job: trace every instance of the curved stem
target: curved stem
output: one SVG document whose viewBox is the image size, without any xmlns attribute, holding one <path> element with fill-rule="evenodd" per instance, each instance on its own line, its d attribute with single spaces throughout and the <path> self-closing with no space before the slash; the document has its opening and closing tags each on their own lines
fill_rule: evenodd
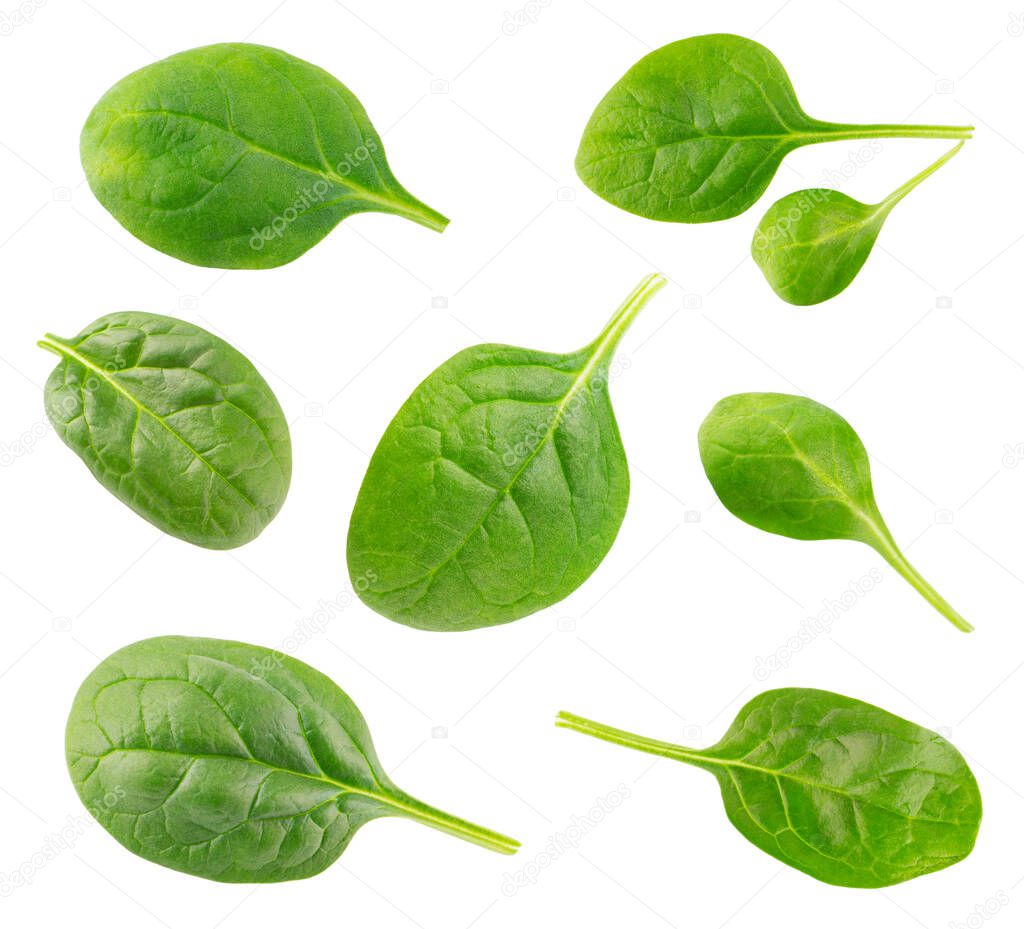
<svg viewBox="0 0 1024 929">
<path fill-rule="evenodd" d="M 965 619 L 934 589 L 907 559 L 900 550 L 886 527 L 873 524 L 874 538 L 870 543 L 902 577 L 930 603 L 933 607 L 959 630 L 965 632 L 974 632 L 974 627 Z"/>
<path fill-rule="evenodd" d="M 433 807 L 402 793 L 398 798 L 389 798 L 389 804 L 395 812 L 423 824 L 493 851 L 511 855 L 520 848 L 520 842 L 508 836 L 481 826 Z"/>
<path fill-rule="evenodd" d="M 605 327 L 589 347 L 591 358 L 590 366 L 595 366 L 613 353 L 619 341 L 641 310 L 649 301 L 667 282 L 667 278 L 659 273 L 651 273 L 644 277 L 615 312 Z"/>
<path fill-rule="evenodd" d="M 699 752 L 668 742 L 647 738 L 564 711 L 560 711 L 557 716 L 555 726 L 568 729 L 614 744 L 630 748 L 654 755 L 694 764 L 713 764 Z"/>
<path fill-rule="evenodd" d="M 434 231 L 443 232 L 449 223 L 449 219 L 445 216 L 403 190 L 403 197 L 392 200 L 379 200 L 378 209 L 382 212 L 391 213 L 410 220 Z"/>
<path fill-rule="evenodd" d="M 958 153 L 965 143 L 961 141 L 929 166 L 917 174 L 894 191 L 877 206 L 889 210 L 922 182 L 934 173 Z"/>
</svg>

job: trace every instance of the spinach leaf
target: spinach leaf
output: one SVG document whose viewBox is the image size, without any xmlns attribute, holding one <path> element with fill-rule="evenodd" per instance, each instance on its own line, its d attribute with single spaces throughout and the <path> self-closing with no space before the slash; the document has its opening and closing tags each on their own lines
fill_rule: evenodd
<svg viewBox="0 0 1024 929">
<path fill-rule="evenodd" d="M 971 127 L 842 124 L 813 119 L 802 110 L 786 72 L 776 57 L 760 44 L 737 35 L 718 34 L 688 38 L 654 50 L 632 67 L 598 104 L 585 129 L 576 159 L 577 174 L 593 192 L 624 210 L 655 220 L 695 223 L 723 220 L 744 212 L 760 198 L 785 155 L 799 147 L 820 142 L 884 137 L 968 139 Z"/>
<path fill-rule="evenodd" d="M 375 211 L 399 215 L 441 232 L 449 220 L 410 195 L 396 180 L 387 163 L 381 140 L 355 95 L 326 71 L 274 48 L 231 42 L 189 50 L 142 68 L 119 81 L 97 102 L 81 133 L 81 158 L 90 186 L 99 200 L 128 231 L 152 247 L 192 264 L 223 268 L 272 268 L 292 261 L 324 238 L 341 220 L 357 212 Z"/>
<path fill-rule="evenodd" d="M 323 871 L 340 856 L 359 827 L 378 816 L 406 817 L 499 852 L 512 854 L 520 843 L 419 802 L 395 786 L 381 768 L 365 720 L 350 698 L 329 678 L 300 661 L 269 649 L 223 640 L 169 636 L 143 640 L 122 649 L 102 661 L 83 682 L 75 698 L 67 725 L 65 757 L 79 798 L 113 837 L 135 854 L 166 867 L 217 881 L 264 883 L 305 878 Z"/>
<path fill-rule="evenodd" d="M 871 546 L 954 626 L 967 633 L 973 629 L 918 573 L 898 548 L 879 511 L 874 498 L 867 452 L 853 428 L 833 410 L 806 397 L 772 393 L 750 393 L 728 396 L 717 403 L 699 428 L 699 450 L 706 474 L 720 500 L 733 515 L 762 530 L 802 540 L 841 539 L 856 540 Z"/>
<path fill-rule="evenodd" d="M 983 809 L 975 778 L 960 753 L 940 735 L 869 704 L 823 690 L 788 688 L 763 692 L 744 706 L 720 742 L 702 751 L 639 736 L 568 713 L 560 712 L 555 725 L 658 756 L 673 759 L 712 772 L 718 781 L 729 820 L 752 844 L 783 862 L 823 882 L 848 887 L 877 888 L 901 882 L 950 866 L 966 857 L 974 847 Z"/>
<path fill-rule="evenodd" d="M 594 342 L 577 351 L 561 355 L 496 344 L 474 345 L 450 358 L 419 385 L 388 427 L 371 460 L 354 507 L 348 537 L 348 565 L 354 587 L 367 605 L 390 619 L 425 630 L 465 630 L 509 622 L 556 603 L 578 588 L 599 565 L 614 541 L 626 509 L 629 487 L 627 463 L 608 394 L 609 367 L 620 338 L 648 299 L 666 282 L 660 275 L 649 275 L 635 288 Z"/>
<path fill-rule="evenodd" d="M 140 312 L 120 312 L 101 317 L 70 340 L 49 334 L 38 344 L 62 359 L 46 381 L 45 410 L 60 438 L 81 457 L 98 481 L 126 505 L 163 531 L 197 545 L 215 549 L 235 548 L 257 537 L 284 504 L 291 477 L 291 446 L 287 421 L 271 389 L 246 357 L 212 333 L 178 319 Z"/>
<path fill-rule="evenodd" d="M 752 244 L 752 255 L 773 290 L 788 303 L 805 306 L 821 303 L 837 295 L 851 283 L 867 259 L 884 222 L 895 205 L 960 150 L 962 142 L 877 204 L 864 204 L 836 190 L 816 188 L 802 190 L 786 195 L 771 206 L 757 227 Z"/>
</svg>

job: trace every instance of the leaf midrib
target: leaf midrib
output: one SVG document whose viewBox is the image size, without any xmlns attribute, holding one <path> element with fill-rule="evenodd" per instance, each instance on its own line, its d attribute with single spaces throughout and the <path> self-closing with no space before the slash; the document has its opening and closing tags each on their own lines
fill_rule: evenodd
<svg viewBox="0 0 1024 929">
<path fill-rule="evenodd" d="M 382 794 L 349 785 L 330 777 L 317 775 L 278 766 L 255 757 L 248 758 L 243 756 L 218 753 L 199 753 L 187 751 L 176 751 L 165 749 L 116 747 L 100 755 L 88 756 L 96 758 L 98 762 L 112 755 L 119 753 L 139 752 L 163 755 L 171 755 L 191 759 L 201 759 L 223 761 L 239 761 L 259 766 L 273 773 L 281 773 L 330 785 L 338 789 L 338 794 L 332 802 L 336 801 L 343 794 L 353 794 L 374 800 L 397 811 L 402 814 L 421 821 L 425 819 L 435 823 L 447 825 L 447 821 L 431 815 L 423 809 L 406 804 L 387 794 Z M 305 815 L 299 812 L 296 816 Z"/>
<path fill-rule="evenodd" d="M 161 416 L 137 398 L 106 371 L 70 346 L 49 335 L 39 342 L 43 346 L 75 361 L 101 378 L 112 388 L 131 402 L 139 412 L 147 414 L 165 429 L 227 486 L 255 510 L 261 509 L 251 498 L 233 483 L 183 436 L 176 430 Z M 129 442 L 134 443 L 134 431 Z"/>
</svg>

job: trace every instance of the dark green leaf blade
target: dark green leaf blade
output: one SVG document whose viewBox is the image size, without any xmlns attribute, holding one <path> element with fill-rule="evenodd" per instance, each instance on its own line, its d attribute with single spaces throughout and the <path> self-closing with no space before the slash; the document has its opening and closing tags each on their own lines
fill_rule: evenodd
<svg viewBox="0 0 1024 929">
<path fill-rule="evenodd" d="M 764 692 L 743 707 L 721 741 L 707 750 L 696 750 L 641 737 L 566 713 L 559 714 L 558 725 L 622 745 L 703 768 L 717 776 L 729 821 L 753 844 L 774 857 L 826 883 L 849 887 L 881 888 L 945 868 L 965 858 L 973 849 L 983 811 L 976 780 L 960 753 L 940 735 L 862 701 L 821 690 L 788 688 Z"/>
<path fill-rule="evenodd" d="M 512 621 L 563 599 L 595 571 L 614 540 L 626 508 L 629 485 L 626 460 L 608 395 L 608 369 L 618 340 L 640 308 L 665 280 L 652 274 L 636 288 L 598 339 L 580 351 L 561 355 L 499 345 L 481 345 L 462 351 L 433 372 L 414 392 L 387 429 L 372 458 L 353 510 L 348 539 L 348 567 L 354 588 L 371 608 L 391 619 L 419 628 L 448 631 L 470 629 Z"/>
<path fill-rule="evenodd" d="M 62 359 L 46 382 L 45 410 L 59 436 L 86 464 L 97 480 L 126 505 L 163 531 L 197 545 L 218 549 L 234 548 L 254 539 L 278 513 L 287 495 L 291 476 L 291 446 L 287 422 L 272 390 L 248 359 L 219 337 L 185 321 L 143 312 L 122 312 L 101 317 L 70 340 L 49 335 L 39 344 Z"/>
<path fill-rule="evenodd" d="M 702 423 L 698 436 L 700 454 L 706 475 L 720 500 L 733 515 L 764 531 L 803 540 L 845 539 L 863 542 L 877 550 L 925 599 L 962 632 L 974 628 L 936 592 L 900 552 L 878 509 L 874 496 L 867 452 L 853 428 L 835 411 L 806 397 L 772 393 L 747 393 L 729 396 L 718 402 Z"/>
<path fill-rule="evenodd" d="M 785 69 L 768 49 L 748 39 L 728 33 L 691 37 L 654 50 L 629 69 L 596 107 L 583 133 L 576 159 L 577 174 L 593 192 L 624 210 L 655 220 L 694 223 L 724 220 L 744 212 L 760 198 L 786 154 L 800 146 L 834 140 L 886 137 L 969 138 L 970 127 L 841 124 L 812 119 L 802 110 Z"/>
<path fill-rule="evenodd" d="M 326 236 L 342 219 L 358 212 L 377 211 L 403 216 L 440 232 L 448 220 L 413 197 L 396 180 L 387 163 L 381 141 L 356 97 L 332 75 L 309 63 L 272 48 L 244 43 L 225 43 L 185 51 L 136 71 L 115 84 L 95 106 L 81 133 L 81 157 L 91 188 L 100 201 L 126 229 L 152 247 L 192 264 L 224 268 L 272 268 L 292 261 Z"/>
<path fill-rule="evenodd" d="M 160 637 L 135 643 L 111 655 L 93 671 L 78 690 L 67 725 L 66 752 L 70 774 L 83 803 L 111 835 L 132 852 L 164 866 L 209 879 L 228 882 L 272 882 L 306 878 L 325 869 L 343 852 L 357 829 L 371 819 L 388 815 L 407 817 L 500 852 L 515 852 L 517 842 L 429 807 L 398 790 L 382 770 L 361 712 L 335 683 L 306 664 L 269 649 L 215 639 Z"/>
<path fill-rule="evenodd" d="M 896 204 L 960 150 L 962 142 L 878 204 L 864 204 L 836 190 L 815 188 L 798 191 L 785 196 L 771 206 L 757 227 L 751 247 L 752 255 L 773 290 L 788 303 L 805 306 L 821 303 L 839 294 L 852 282 L 868 258 L 883 224 Z"/>
</svg>

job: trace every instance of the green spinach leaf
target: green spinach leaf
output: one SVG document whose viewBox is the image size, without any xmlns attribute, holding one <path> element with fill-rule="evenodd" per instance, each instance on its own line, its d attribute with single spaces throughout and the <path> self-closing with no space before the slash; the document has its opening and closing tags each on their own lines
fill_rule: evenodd
<svg viewBox="0 0 1024 929">
<path fill-rule="evenodd" d="M 785 155 L 801 146 L 820 142 L 887 137 L 968 139 L 971 127 L 842 124 L 813 119 L 802 110 L 785 70 L 773 54 L 758 43 L 736 35 L 718 34 L 686 38 L 651 52 L 631 68 L 599 103 L 586 126 L 576 159 L 577 174 L 592 191 L 622 209 L 655 220 L 695 223 L 722 220 L 742 213 L 760 198 Z"/>
<path fill-rule="evenodd" d="M 142 68 L 119 81 L 97 102 L 81 133 L 81 158 L 90 186 L 99 200 L 128 231 L 152 247 L 193 264 L 223 268 L 272 268 L 292 261 L 321 240 L 343 219 L 358 212 L 375 211 L 399 215 L 441 232 L 449 221 L 411 195 L 398 183 L 387 164 L 381 140 L 356 97 L 327 71 L 273 48 L 231 42 L 189 50 Z"/>
<path fill-rule="evenodd" d="M 748 393 L 728 396 L 717 403 L 699 429 L 699 450 L 706 474 L 720 500 L 733 515 L 762 530 L 801 540 L 843 539 L 860 541 L 876 549 L 923 597 L 957 628 L 968 633 L 973 628 L 925 581 L 898 548 L 879 511 L 874 498 L 867 452 L 853 428 L 833 410 L 805 397 L 771 393 Z"/>
<path fill-rule="evenodd" d="M 139 856 L 176 870 L 218 881 L 263 883 L 304 878 L 321 872 L 339 857 L 360 825 L 381 816 L 403 816 L 499 852 L 512 854 L 520 843 L 419 802 L 395 786 L 381 768 L 364 718 L 349 697 L 329 678 L 298 660 L 266 648 L 222 640 L 170 636 L 147 639 L 123 648 L 100 663 L 83 682 L 72 705 L 66 736 L 66 757 L 72 779 L 82 802 L 117 841 Z"/>
<path fill-rule="evenodd" d="M 167 533 L 197 545 L 215 549 L 235 548 L 257 537 L 284 504 L 291 477 L 291 446 L 287 422 L 272 390 L 247 358 L 219 337 L 184 321 L 143 312 L 122 312 L 101 317 L 70 340 L 48 334 L 38 345 L 61 357 L 45 386 L 45 410 L 59 436 L 84 461 L 99 482 L 137 513 Z"/>
<path fill-rule="evenodd" d="M 872 705 L 830 692 L 797 687 L 763 692 L 744 706 L 720 742 L 702 751 L 639 736 L 568 713 L 559 713 L 556 725 L 611 742 L 710 771 L 718 781 L 728 817 L 741 834 L 761 850 L 823 882 L 847 887 L 880 888 L 948 867 L 966 857 L 975 844 L 983 806 L 975 779 L 960 752 L 940 735 Z"/>
<path fill-rule="evenodd" d="M 757 227 L 752 244 L 752 256 L 775 293 L 788 303 L 805 306 L 821 303 L 839 294 L 852 282 L 867 259 L 884 222 L 895 205 L 960 150 L 962 142 L 877 204 L 864 204 L 836 190 L 816 188 L 802 190 L 786 195 L 771 206 Z"/>
<path fill-rule="evenodd" d="M 366 604 L 389 619 L 427 630 L 464 630 L 510 622 L 558 602 L 579 587 L 599 565 L 613 543 L 625 513 L 629 489 L 627 462 L 608 395 L 609 369 L 616 346 L 637 313 L 666 280 L 651 274 L 636 287 L 593 343 L 566 355 L 493 344 L 473 346 L 450 358 L 419 385 L 389 425 L 370 462 L 353 511 L 348 538 L 348 566 L 353 585 Z"/>
</svg>

